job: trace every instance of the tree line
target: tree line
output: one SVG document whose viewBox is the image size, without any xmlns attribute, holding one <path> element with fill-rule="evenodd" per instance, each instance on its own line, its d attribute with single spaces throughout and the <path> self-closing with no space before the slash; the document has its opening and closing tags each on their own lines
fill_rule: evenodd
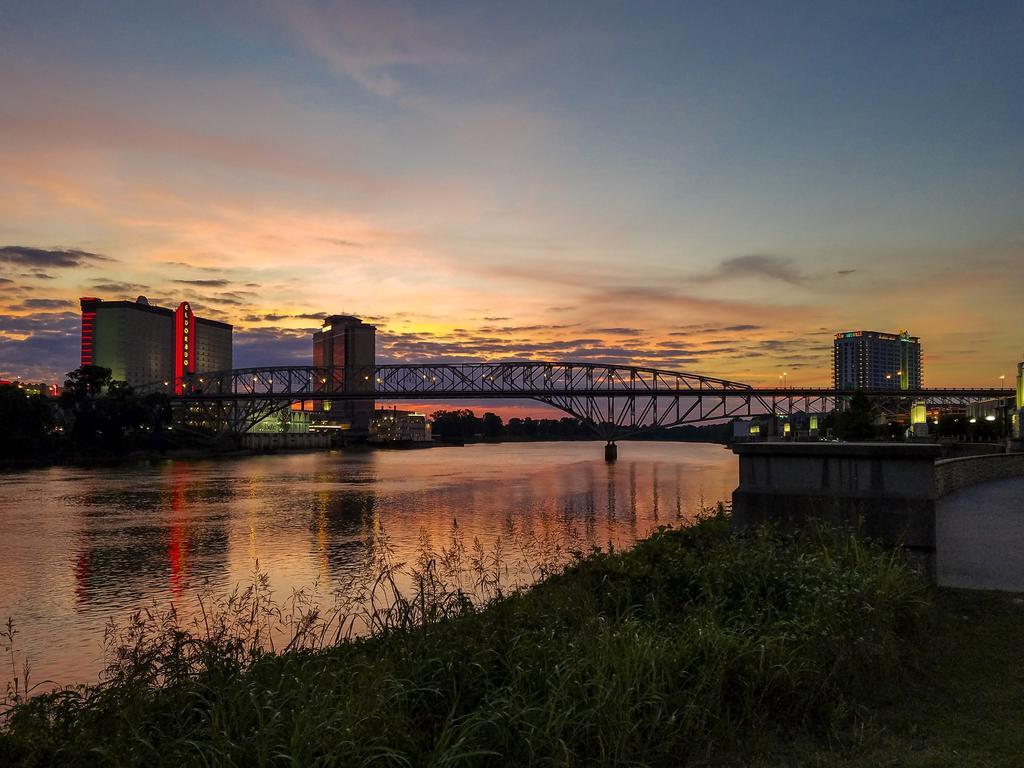
<svg viewBox="0 0 1024 768">
<path fill-rule="evenodd" d="M 164 447 L 166 428 L 171 422 L 171 409 L 166 395 L 158 393 L 141 396 L 126 382 L 114 380 L 109 368 L 87 365 L 67 373 L 61 394 L 57 397 L 31 393 L 15 385 L 0 385 L 0 421 L 5 427 L 5 437 L 0 442 L 0 462 L 14 464 L 77 458 L 97 454 L 122 455 L 131 451 Z"/>
<path fill-rule="evenodd" d="M 440 440 L 459 441 L 486 440 L 549 440 L 596 439 L 596 433 L 590 425 L 578 418 L 567 416 L 556 419 L 552 418 L 512 417 L 506 422 L 494 412 L 486 412 L 480 417 L 471 409 L 438 410 L 431 414 L 433 435 Z M 716 424 L 702 426 L 688 425 L 669 429 L 665 428 L 643 433 L 643 439 L 703 442 L 727 442 L 731 434 L 731 424 Z"/>
</svg>

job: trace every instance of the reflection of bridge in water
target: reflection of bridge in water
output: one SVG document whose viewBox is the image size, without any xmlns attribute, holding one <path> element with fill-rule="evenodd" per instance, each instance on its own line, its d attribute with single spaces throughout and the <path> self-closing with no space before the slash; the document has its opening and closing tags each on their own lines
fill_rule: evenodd
<svg viewBox="0 0 1024 768">
<path fill-rule="evenodd" d="M 242 433 L 282 408 L 309 401 L 394 400 L 408 401 L 530 399 L 552 406 L 591 425 L 600 438 L 611 440 L 658 428 L 768 414 L 825 413 L 835 409 L 836 401 L 853 393 L 829 388 L 774 387 L 760 388 L 733 381 L 694 374 L 630 366 L 572 362 L 506 362 L 500 363 L 402 364 L 325 368 L 309 366 L 271 366 L 192 375 L 177 382 L 161 382 L 141 388 L 141 392 L 166 391 L 174 405 L 189 407 L 194 417 L 233 433 Z M 945 388 L 904 390 L 892 389 L 864 390 L 864 394 L 886 408 L 908 407 L 910 402 L 923 401 L 930 407 L 962 406 L 970 402 L 1013 395 L 1012 388 Z"/>
</svg>

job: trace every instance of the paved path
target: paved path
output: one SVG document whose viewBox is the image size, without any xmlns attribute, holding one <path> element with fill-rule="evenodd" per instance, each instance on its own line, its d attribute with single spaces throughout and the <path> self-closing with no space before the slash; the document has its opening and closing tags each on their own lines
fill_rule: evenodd
<svg viewBox="0 0 1024 768">
<path fill-rule="evenodd" d="M 1024 477 L 989 482 L 963 489 L 938 500 L 936 510 L 936 563 L 937 581 L 940 586 L 1024 592 Z"/>
</svg>

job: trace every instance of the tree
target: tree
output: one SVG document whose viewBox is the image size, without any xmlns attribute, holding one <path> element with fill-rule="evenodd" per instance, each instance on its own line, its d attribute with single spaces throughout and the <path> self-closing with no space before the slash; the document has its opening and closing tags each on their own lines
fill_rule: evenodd
<svg viewBox="0 0 1024 768">
<path fill-rule="evenodd" d="M 938 435 L 944 437 L 955 437 L 966 436 L 969 422 L 966 417 L 954 414 L 945 413 L 940 416 L 938 425 L 936 430 Z"/>
<path fill-rule="evenodd" d="M 482 431 L 484 436 L 490 438 L 496 438 L 501 436 L 504 430 L 504 426 L 501 418 L 492 412 L 487 412 L 483 415 L 482 422 Z"/>
<path fill-rule="evenodd" d="M 8 460 L 21 460 L 39 455 L 47 451 L 54 442 L 53 433 L 54 421 L 52 408 L 48 399 L 40 395 L 29 395 L 21 388 L 11 385 L 0 385 L 0 422 L 4 429 L 3 437 L 0 441 L 0 458 Z"/>
<path fill-rule="evenodd" d="M 862 392 L 858 390 L 848 401 L 844 410 L 836 414 L 835 421 L 835 434 L 841 439 L 847 441 L 867 440 L 875 437 L 878 410 L 872 401 Z"/>
<path fill-rule="evenodd" d="M 102 432 L 97 402 L 101 394 L 111 383 L 111 369 L 100 366 L 85 365 L 67 374 L 59 400 L 65 419 L 67 435 L 77 444 L 87 444 L 95 442 L 100 436 Z"/>
<path fill-rule="evenodd" d="M 62 402 L 69 400 L 79 401 L 86 398 L 96 399 L 112 382 L 112 371 L 108 368 L 92 365 L 84 365 L 68 373 L 67 372 L 61 397 Z"/>
<path fill-rule="evenodd" d="M 158 442 L 163 427 L 170 422 L 171 414 L 168 398 L 160 393 L 141 397 L 125 382 L 112 380 L 110 369 L 96 366 L 83 366 L 68 374 L 60 401 L 68 427 L 67 434 L 77 446 L 101 446 L 115 452 L 122 452 L 139 443 L 152 444 Z"/>
<path fill-rule="evenodd" d="M 433 422 L 433 433 L 442 439 L 456 439 L 463 440 L 483 432 L 483 422 L 472 410 L 462 409 L 451 411 L 442 410 L 434 412 L 431 417 Z"/>
</svg>

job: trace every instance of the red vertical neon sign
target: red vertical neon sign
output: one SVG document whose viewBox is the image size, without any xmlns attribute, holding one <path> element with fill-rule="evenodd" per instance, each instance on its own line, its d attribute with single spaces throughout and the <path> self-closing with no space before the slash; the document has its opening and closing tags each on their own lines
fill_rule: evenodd
<svg viewBox="0 0 1024 768">
<path fill-rule="evenodd" d="M 181 394 L 183 390 L 183 379 L 185 375 L 195 373 L 195 327 L 194 316 L 188 302 L 181 302 L 175 313 L 175 394 Z"/>
<path fill-rule="evenodd" d="M 99 299 L 91 297 L 82 297 L 80 301 L 82 312 L 81 350 L 80 365 L 93 365 L 94 359 L 94 340 L 96 309 L 100 303 Z"/>
</svg>

